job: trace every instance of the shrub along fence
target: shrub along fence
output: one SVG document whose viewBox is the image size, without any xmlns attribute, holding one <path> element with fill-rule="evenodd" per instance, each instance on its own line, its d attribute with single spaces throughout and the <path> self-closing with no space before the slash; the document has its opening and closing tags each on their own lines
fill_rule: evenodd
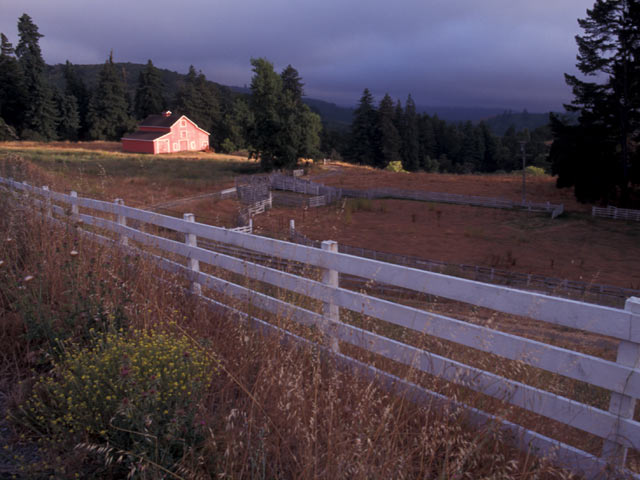
<svg viewBox="0 0 640 480">
<path fill-rule="evenodd" d="M 592 216 L 596 217 L 600 217 L 625 220 L 640 221 L 640 210 L 625 209 L 619 208 L 612 206 L 607 206 L 606 208 L 602 208 L 593 206 L 592 209 Z"/>
<path fill-rule="evenodd" d="M 69 221 L 97 239 L 137 248 L 154 258 L 162 268 L 185 275 L 192 283 L 192 291 L 222 295 L 230 301 L 240 302 L 252 311 L 274 314 L 319 330 L 326 336 L 326 344 L 338 360 L 374 377 L 383 384 L 416 400 L 441 402 L 446 400 L 440 394 L 381 369 L 368 366 L 349 356 L 353 345 L 382 359 L 388 359 L 471 391 L 603 439 L 597 455 L 472 407 L 468 408 L 469 417 L 479 422 L 494 422 L 511 433 L 519 446 L 594 478 L 625 466 L 628 450 L 640 451 L 640 423 L 634 420 L 635 401 L 640 395 L 640 299 L 630 298 L 623 309 L 605 307 L 498 286 L 340 253 L 335 242 L 323 241 L 320 249 L 196 223 L 189 213 L 182 219 L 125 206 L 121 200 L 112 203 L 58 193 L 1 178 L 0 182 L 14 191 L 26 193 L 24 202 L 38 201 L 42 214 L 57 222 Z M 421 294 L 433 295 L 583 332 L 610 337 L 619 341 L 617 360 L 612 361 L 401 304 L 345 288 L 339 284 L 340 273 L 400 287 Z M 495 355 L 527 366 L 547 375 L 557 376 L 584 386 L 563 395 L 502 376 L 494 372 L 437 354 L 371 330 L 348 323 L 350 314 L 377 319 L 387 325 L 445 341 L 476 353 Z M 231 254 L 199 247 L 203 239 L 209 242 L 252 251 L 257 254 L 301 264 L 321 272 L 320 280 L 237 257 Z M 606 390 L 609 408 L 599 408 L 574 395 L 586 389 Z M 251 281 L 251 287 L 199 270 L 204 264 Z M 308 308 L 273 295 L 274 288 L 313 300 Z M 128 227 L 129 219 L 140 221 L 141 229 Z M 148 227 L 158 230 L 156 235 L 142 231 Z M 637 479 L 640 475 L 626 471 Z M 271 285 L 264 292 L 259 289 Z"/>
</svg>

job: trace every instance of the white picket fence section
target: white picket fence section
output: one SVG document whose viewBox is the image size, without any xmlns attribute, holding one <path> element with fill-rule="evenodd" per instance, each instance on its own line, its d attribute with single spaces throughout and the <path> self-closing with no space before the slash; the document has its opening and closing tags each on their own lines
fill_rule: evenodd
<svg viewBox="0 0 640 480">
<path fill-rule="evenodd" d="M 597 217 L 601 217 L 608 218 L 625 220 L 640 221 L 640 210 L 625 209 L 619 208 L 612 206 L 608 206 L 604 208 L 592 206 L 592 216 Z"/>
<path fill-rule="evenodd" d="M 158 264 L 169 271 L 184 274 L 192 283 L 192 290 L 197 293 L 202 286 L 262 310 L 320 329 L 327 335 L 327 343 L 338 359 L 417 399 L 443 401 L 441 395 L 380 370 L 364 365 L 340 352 L 340 342 L 350 344 L 418 370 L 604 439 L 601 454 L 597 456 L 476 409 L 469 407 L 469 415 L 478 421 L 495 421 L 513 434 L 520 447 L 530 449 L 591 478 L 613 475 L 616 468 L 625 468 L 628 449 L 640 451 L 640 423 L 633 419 L 636 400 L 640 395 L 640 298 L 629 298 L 622 310 L 498 286 L 340 253 L 335 242 L 323 242 L 320 249 L 197 223 L 187 214 L 181 219 L 125 206 L 122 201 L 112 203 L 58 193 L 1 178 L 0 184 L 27 194 L 26 202 L 38 197 L 42 213 L 59 221 L 71 220 L 77 225 L 107 232 L 120 244 L 143 249 L 149 247 L 183 257 L 186 265 L 157 256 Z M 551 324 L 619 339 L 618 357 L 615 362 L 389 301 L 339 286 L 339 274 L 355 276 L 425 294 L 433 295 Z M 499 356 L 610 391 L 610 408 L 604 410 L 552 392 L 501 376 L 340 321 L 340 309 L 344 309 L 469 348 Z M 202 263 L 214 266 L 235 274 L 320 301 L 323 305 L 321 313 L 313 311 L 200 271 Z M 201 241 L 254 251 L 258 254 L 307 265 L 323 272 L 321 281 L 201 247 Z M 154 235 L 128 226 L 129 219 L 185 234 L 185 242 Z M 626 471 L 635 479 L 640 475 Z"/>
</svg>

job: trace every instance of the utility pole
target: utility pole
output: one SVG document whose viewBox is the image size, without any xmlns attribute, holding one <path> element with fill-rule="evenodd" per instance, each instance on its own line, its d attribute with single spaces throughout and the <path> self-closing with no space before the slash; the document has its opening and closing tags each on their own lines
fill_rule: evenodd
<svg viewBox="0 0 640 480">
<path fill-rule="evenodd" d="M 524 205 L 526 201 L 526 169 L 525 171 L 526 165 L 525 166 L 526 161 L 526 157 L 525 148 L 526 141 L 519 141 L 520 144 L 522 156 L 522 204 Z"/>
</svg>

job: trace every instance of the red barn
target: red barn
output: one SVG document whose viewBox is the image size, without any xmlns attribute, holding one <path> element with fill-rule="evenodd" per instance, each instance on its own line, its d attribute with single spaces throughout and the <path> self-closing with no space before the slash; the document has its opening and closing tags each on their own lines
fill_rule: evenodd
<svg viewBox="0 0 640 480">
<path fill-rule="evenodd" d="M 209 133 L 199 127 L 184 115 L 173 114 L 169 110 L 159 115 L 150 115 L 141 122 L 137 131 L 122 138 L 123 151 L 130 152 L 155 154 L 188 151 L 199 151 L 207 149 L 209 145 Z"/>
</svg>

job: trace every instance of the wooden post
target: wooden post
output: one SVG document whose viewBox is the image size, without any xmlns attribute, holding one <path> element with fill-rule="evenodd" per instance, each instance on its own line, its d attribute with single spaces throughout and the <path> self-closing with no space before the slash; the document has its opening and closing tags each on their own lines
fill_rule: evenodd
<svg viewBox="0 0 640 480">
<path fill-rule="evenodd" d="M 251 217 L 249 220 L 249 225 L 248 223 L 249 228 L 249 232 L 247 233 L 253 233 L 253 221 Z"/>
<path fill-rule="evenodd" d="M 294 219 L 290 219 L 289 228 L 289 234 L 292 239 L 295 233 L 295 221 Z"/>
<path fill-rule="evenodd" d="M 185 233 L 185 243 L 189 246 L 197 247 L 197 238 L 195 234 Z M 196 272 L 200 271 L 199 265 L 199 261 L 192 258 L 188 258 L 188 266 L 192 271 Z M 191 292 L 195 294 L 200 295 L 202 290 L 201 289 L 201 285 L 197 282 L 192 282 L 191 287 Z M 182 216 L 185 221 L 194 223 L 195 219 L 194 214 L 190 213 L 186 213 Z"/>
<path fill-rule="evenodd" d="M 610 462 L 623 468 L 626 462 L 628 448 L 625 445 L 625 439 L 620 435 L 618 431 L 614 431 L 603 443 L 602 456 Z M 612 392 L 611 397 L 609 411 L 620 418 L 629 419 L 633 418 L 636 402 L 636 398 L 618 393 Z M 640 344 L 623 340 L 619 343 L 617 358 L 616 362 L 626 366 L 638 369 L 640 366 Z M 625 305 L 625 310 L 631 313 L 631 323 L 640 323 L 640 297 L 631 297 L 626 300 Z M 632 325 L 631 330 L 635 329 Z"/>
<path fill-rule="evenodd" d="M 51 217 L 52 217 L 51 199 L 50 194 L 49 187 L 47 186 L 42 186 L 42 190 L 46 193 L 44 194 L 45 198 L 45 210 L 46 216 Z"/>
<path fill-rule="evenodd" d="M 324 323 L 323 327 L 327 342 L 332 350 L 337 353 L 339 352 L 339 347 L 338 340 L 331 335 L 331 328 L 333 323 L 339 323 L 339 308 L 331 299 L 331 301 L 323 303 L 323 311 Z M 322 274 L 322 282 L 327 285 L 334 287 L 339 287 L 339 278 L 338 271 L 329 269 L 323 269 Z M 338 243 L 334 241 L 324 241 L 320 244 L 323 250 L 333 252 L 338 252 Z"/>
<path fill-rule="evenodd" d="M 71 208 L 71 216 L 73 220 L 76 220 L 78 215 L 79 215 L 79 207 L 77 203 L 75 203 L 72 199 Z M 77 192 L 76 191 L 72 191 L 71 190 L 70 195 L 72 198 L 77 200 L 78 196 Z"/>
<path fill-rule="evenodd" d="M 116 216 L 116 224 L 126 227 L 126 218 L 124 215 L 117 213 Z M 128 237 L 123 232 L 120 236 L 120 244 L 124 246 L 128 246 Z M 119 198 L 114 200 L 114 203 L 119 206 L 124 206 L 124 200 Z"/>
</svg>

